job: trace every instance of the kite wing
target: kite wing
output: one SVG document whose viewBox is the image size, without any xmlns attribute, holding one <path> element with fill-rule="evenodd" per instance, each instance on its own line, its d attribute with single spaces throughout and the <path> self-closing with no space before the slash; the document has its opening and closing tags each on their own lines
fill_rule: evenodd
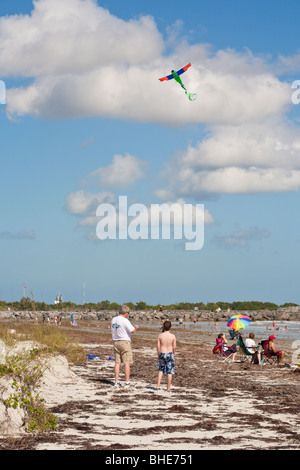
<svg viewBox="0 0 300 470">
<path fill-rule="evenodd" d="M 191 65 L 191 63 L 188 64 L 184 67 L 177 71 L 176 74 L 179 75 L 183 74 Z M 170 80 L 174 78 L 173 74 L 166 76 L 159 79 L 161 81 L 166 81 Z"/>
<path fill-rule="evenodd" d="M 174 78 L 172 74 L 170 75 L 169 75 L 159 79 L 161 81 L 166 81 L 170 80 Z"/>
<path fill-rule="evenodd" d="M 179 75 L 183 74 L 191 65 L 191 63 L 188 64 L 184 67 L 177 71 L 176 74 Z"/>
</svg>

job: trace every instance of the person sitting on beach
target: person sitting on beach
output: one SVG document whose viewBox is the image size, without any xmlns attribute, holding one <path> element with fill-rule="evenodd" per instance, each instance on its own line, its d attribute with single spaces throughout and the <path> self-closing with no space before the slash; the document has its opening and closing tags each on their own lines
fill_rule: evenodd
<svg viewBox="0 0 300 470">
<path fill-rule="evenodd" d="M 253 356 L 252 361 L 255 363 L 261 364 L 261 354 L 262 353 L 258 352 L 257 347 L 255 343 L 254 338 L 255 337 L 254 333 L 249 333 L 249 337 L 244 341 L 245 346 L 250 354 Z"/>
<path fill-rule="evenodd" d="M 274 341 L 276 338 L 275 336 L 271 335 L 268 340 L 268 349 L 271 356 L 277 356 L 278 365 L 282 365 L 283 359 L 285 352 L 282 350 L 276 350 L 275 346 Z"/>
<path fill-rule="evenodd" d="M 232 363 L 233 361 L 234 363 L 237 350 L 236 349 L 236 345 L 232 345 L 231 347 L 227 347 L 227 341 L 225 335 L 225 334 L 220 333 L 216 339 L 216 344 L 214 348 L 213 349 L 213 353 L 216 354 L 221 354 L 224 356 L 228 356 L 232 354 Z"/>
<path fill-rule="evenodd" d="M 235 329 L 229 329 L 228 332 L 230 336 L 231 340 L 234 340 L 238 333 Z"/>
<path fill-rule="evenodd" d="M 159 365 L 159 369 L 157 383 L 157 389 L 159 389 L 163 374 L 167 375 L 167 391 L 170 391 L 172 377 L 175 373 L 175 358 L 174 356 L 176 348 L 176 338 L 174 334 L 170 333 L 171 326 L 171 322 L 168 320 L 166 320 L 163 325 L 163 331 L 158 337 L 157 346 L 157 350 Z"/>
</svg>

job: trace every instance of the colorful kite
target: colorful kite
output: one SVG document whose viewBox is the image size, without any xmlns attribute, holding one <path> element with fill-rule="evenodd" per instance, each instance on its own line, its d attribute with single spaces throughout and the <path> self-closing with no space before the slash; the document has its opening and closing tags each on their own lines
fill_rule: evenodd
<svg viewBox="0 0 300 470">
<path fill-rule="evenodd" d="M 197 95 L 192 93 L 188 93 L 188 92 L 186 89 L 179 76 L 180 75 L 187 71 L 188 69 L 191 65 L 191 63 L 188 64 L 176 72 L 173 70 L 171 71 L 171 75 L 166 76 L 159 79 L 161 81 L 168 81 L 174 78 L 176 82 L 178 82 L 183 89 L 185 90 L 185 94 L 188 96 L 189 100 L 193 101 L 196 99 Z"/>
</svg>

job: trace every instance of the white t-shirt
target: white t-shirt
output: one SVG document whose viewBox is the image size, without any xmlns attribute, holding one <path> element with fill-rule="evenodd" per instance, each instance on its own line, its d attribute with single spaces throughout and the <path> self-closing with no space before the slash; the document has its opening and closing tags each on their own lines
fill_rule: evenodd
<svg viewBox="0 0 300 470">
<path fill-rule="evenodd" d="M 252 355 L 255 351 L 256 350 L 252 347 L 255 347 L 255 343 L 254 340 L 253 340 L 249 338 L 248 337 L 245 341 L 245 346 Z"/>
<path fill-rule="evenodd" d="M 111 322 L 111 326 L 112 336 L 113 341 L 123 340 L 127 341 L 131 341 L 131 334 L 134 329 L 135 329 L 133 325 L 131 324 L 129 320 L 121 315 L 114 317 Z"/>
</svg>

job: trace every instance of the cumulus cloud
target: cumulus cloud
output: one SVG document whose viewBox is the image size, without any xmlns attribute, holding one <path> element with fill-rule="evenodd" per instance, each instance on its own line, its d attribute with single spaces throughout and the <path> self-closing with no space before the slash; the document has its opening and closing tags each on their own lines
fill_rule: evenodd
<svg viewBox="0 0 300 470">
<path fill-rule="evenodd" d="M 153 19 L 149 16 L 143 16 L 137 19 L 125 21 L 113 15 L 107 10 L 97 5 L 97 0 L 36 0 L 32 3 L 34 7 L 30 15 L 21 15 L 5 16 L 0 19 L 0 60 L 2 76 L 12 76 L 35 77 L 70 74 L 81 74 L 85 71 L 95 69 L 99 63 L 102 66 L 106 65 L 124 63 L 136 64 L 154 59 L 162 50 L 163 42 Z"/>
<path fill-rule="evenodd" d="M 277 67 L 268 58 L 256 57 L 248 48 L 241 52 L 230 49 L 216 51 L 208 44 L 190 44 L 180 38 L 181 21 L 176 22 L 168 31 L 168 37 L 165 42 L 153 18 L 145 15 L 131 20 L 122 20 L 97 4 L 95 0 L 34 0 L 31 14 L 0 17 L 0 61 L 1 77 L 27 77 L 26 84 L 7 89 L 6 112 L 10 118 L 29 115 L 39 118 L 78 118 L 94 116 L 173 125 L 205 123 L 207 134 L 205 138 L 174 157 L 165 171 L 165 189 L 156 188 L 155 194 L 163 200 L 191 197 L 209 193 L 247 193 L 296 190 L 300 187 L 299 142 L 297 131 L 285 119 L 285 114 L 291 107 L 291 85 L 279 79 L 276 75 L 281 70 L 297 69 L 298 54 L 293 57 L 279 57 Z M 144 164 L 128 154 L 116 157 L 108 168 L 99 168 L 89 176 L 101 185 L 104 181 L 112 187 L 124 186 L 142 178 L 144 174 Z M 167 74 L 175 67 L 183 67 L 182 56 L 193 64 L 182 80 L 189 91 L 197 93 L 197 100 L 191 103 L 174 81 L 161 83 L 158 78 Z M 97 196 L 85 194 L 87 206 L 97 200 Z M 163 55 L 168 46 L 169 54 Z"/>
<path fill-rule="evenodd" d="M 68 194 L 66 198 L 65 209 L 68 213 L 75 215 L 87 217 L 88 216 L 95 215 L 96 210 L 99 204 L 106 203 L 110 203 L 110 204 L 115 202 L 115 197 L 113 193 L 103 191 L 98 193 L 92 193 L 82 190 L 81 190 Z"/>
<path fill-rule="evenodd" d="M 124 156 L 120 155 L 114 155 L 111 164 L 106 167 L 101 167 L 88 174 L 85 179 L 87 182 L 94 183 L 99 186 L 107 186 L 115 188 L 127 186 L 141 179 L 145 176 L 144 169 L 146 164 L 147 163 L 127 153 Z"/>
<path fill-rule="evenodd" d="M 210 225 L 214 223 L 214 219 L 210 212 L 202 205 L 188 204 L 182 199 L 166 202 L 162 204 L 151 204 L 135 203 L 131 204 L 126 200 L 125 204 L 123 200 L 124 196 L 117 198 L 111 193 L 107 193 L 103 192 L 94 194 L 81 190 L 67 195 L 65 208 L 68 213 L 75 215 L 79 217 L 78 226 L 85 230 L 87 239 L 97 240 L 96 231 L 97 225 L 103 217 L 122 231 L 127 230 L 128 224 L 136 220 L 142 230 L 155 230 L 158 234 L 160 229 L 182 227 L 187 227 L 186 231 L 191 230 L 193 226 L 201 225 Z"/>
<path fill-rule="evenodd" d="M 31 115 L 52 118 L 60 118 L 100 116 L 143 122 L 156 122 L 168 125 L 178 125 L 203 122 L 210 124 L 234 123 L 234 124 L 257 120 L 261 121 L 265 118 L 284 111 L 290 103 L 290 85 L 281 82 L 268 72 L 260 73 L 250 72 L 246 76 L 224 71 L 203 70 L 196 60 L 184 82 L 189 91 L 195 92 L 199 97 L 193 104 L 187 100 L 181 89 L 172 82 L 159 82 L 157 78 L 169 72 L 179 60 L 166 61 L 161 58 L 152 64 L 130 65 L 126 64 L 110 65 L 102 65 L 96 69 L 86 70 L 80 74 L 49 75 L 36 78 L 30 86 L 7 89 L 7 106 L 8 114 L 14 116 Z M 185 57 L 190 53 L 187 49 Z"/>
<path fill-rule="evenodd" d="M 260 120 L 278 113 L 282 113 L 290 103 L 290 86 L 277 78 L 265 60 L 255 57 L 248 49 L 241 53 L 231 50 L 214 51 L 207 45 L 190 45 L 184 41 L 177 40 L 176 47 L 169 56 L 164 57 L 163 52 L 169 41 L 164 42 L 153 18 L 146 16 L 127 21 L 118 18 L 92 0 L 36 0 L 31 14 L 8 16 L 0 18 L 0 69 L 3 77 L 32 77 L 31 85 L 10 88 L 7 92 L 7 112 L 9 116 L 30 115 L 51 118 L 73 118 L 92 116 L 102 116 L 144 122 L 154 122 L 170 125 L 204 122 L 208 124 L 241 123 L 251 120 Z M 198 100 L 192 103 L 187 100 L 180 88 L 173 83 L 159 82 L 158 78 L 168 73 L 176 66 L 183 67 L 182 56 L 193 63 L 184 79 L 187 89 L 198 94 Z"/>
<path fill-rule="evenodd" d="M 296 191 L 300 186 L 300 141 L 298 129 L 282 121 L 267 120 L 263 123 L 257 124 L 250 123 L 242 125 L 213 127 L 205 138 L 200 141 L 194 146 L 190 146 L 185 150 L 176 154 L 166 167 L 163 173 L 167 187 L 164 191 L 169 191 L 178 196 L 197 196 L 209 193 L 230 193 L 235 194 L 269 192 Z M 156 194 L 160 194 L 159 189 Z"/>
</svg>

